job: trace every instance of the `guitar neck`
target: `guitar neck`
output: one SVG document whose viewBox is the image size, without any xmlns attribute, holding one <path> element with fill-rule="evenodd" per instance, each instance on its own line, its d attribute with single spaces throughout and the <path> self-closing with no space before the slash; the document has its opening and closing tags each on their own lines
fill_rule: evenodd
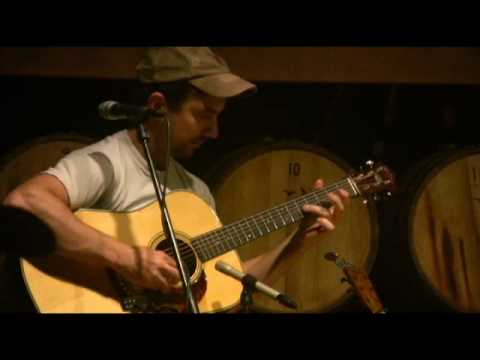
<svg viewBox="0 0 480 360">
<path fill-rule="evenodd" d="M 319 204 L 329 201 L 328 193 L 341 189 L 343 189 L 349 193 L 350 197 L 356 197 L 360 195 L 360 191 L 353 180 L 348 177 L 327 187 L 314 191 L 291 200 L 279 205 L 223 227 L 207 233 L 194 239 L 191 244 L 196 251 L 202 261 L 206 261 L 249 243 L 270 233 L 281 229 L 289 225 L 300 221 L 303 217 L 302 207 L 306 204 Z"/>
</svg>

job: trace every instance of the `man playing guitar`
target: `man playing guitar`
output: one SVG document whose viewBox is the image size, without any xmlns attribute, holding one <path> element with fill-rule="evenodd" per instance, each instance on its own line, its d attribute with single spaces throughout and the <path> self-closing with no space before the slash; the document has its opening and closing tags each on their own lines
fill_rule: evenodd
<svg viewBox="0 0 480 360">
<path fill-rule="evenodd" d="M 163 249 L 121 241 L 112 234 L 102 231 L 75 215 L 79 209 L 100 209 L 123 213 L 141 210 L 156 200 L 143 149 L 135 127 L 115 133 L 94 144 L 68 154 L 58 164 L 17 187 L 6 198 L 3 204 L 25 209 L 44 221 L 53 230 L 56 240 L 55 256 L 82 264 L 85 268 L 98 266 L 111 269 L 136 287 L 159 291 L 165 294 L 181 292 L 179 272 L 175 260 Z M 167 193 L 182 189 L 193 192 L 214 211 L 214 200 L 206 184 L 175 161 L 192 157 L 197 149 L 207 141 L 219 137 L 218 120 L 229 99 L 257 91 L 255 85 L 231 73 L 226 62 L 207 48 L 153 48 L 148 50 L 137 67 L 138 78 L 147 91 L 146 106 L 152 109 L 164 109 L 173 126 L 171 139 L 172 159 L 165 164 L 165 126 L 154 114 L 144 123 L 151 137 L 151 153 L 161 180 L 168 169 Z M 307 250 L 312 236 L 334 231 L 336 218 L 342 214 L 350 193 L 342 188 L 335 189 L 324 195 L 331 206 L 326 208 L 314 203 L 302 204 L 303 217 L 296 231 L 275 248 L 242 264 L 244 271 L 270 284 L 287 269 L 303 251 Z M 181 212 L 188 218 L 192 210 L 186 202 Z M 312 186 L 316 191 L 325 187 L 319 178 Z"/>
</svg>

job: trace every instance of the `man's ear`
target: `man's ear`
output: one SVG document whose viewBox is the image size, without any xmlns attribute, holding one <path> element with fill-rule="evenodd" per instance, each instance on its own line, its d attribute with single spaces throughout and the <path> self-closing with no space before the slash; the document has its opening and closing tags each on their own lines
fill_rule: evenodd
<svg viewBox="0 0 480 360">
<path fill-rule="evenodd" d="M 151 93 L 147 101 L 147 106 L 152 109 L 158 109 L 162 107 L 166 106 L 166 100 L 164 94 L 160 92 L 156 91 L 152 93 Z"/>
</svg>

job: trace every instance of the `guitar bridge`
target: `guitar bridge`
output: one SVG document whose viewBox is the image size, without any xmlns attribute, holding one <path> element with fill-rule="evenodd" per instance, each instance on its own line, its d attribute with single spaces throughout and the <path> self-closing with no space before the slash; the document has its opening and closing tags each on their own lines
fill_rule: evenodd
<svg viewBox="0 0 480 360">
<path fill-rule="evenodd" d="M 184 294 L 163 294 L 158 291 L 147 290 L 136 288 L 111 269 L 107 269 L 107 273 L 117 292 L 123 310 L 127 312 L 138 313 L 181 313 L 186 311 L 187 307 Z M 206 284 L 205 275 L 203 272 L 198 283 L 193 284 L 193 293 L 197 300 L 202 297 L 206 290 Z"/>
<path fill-rule="evenodd" d="M 122 307 L 124 311 L 126 311 L 134 313 L 140 313 L 144 312 L 147 308 L 147 302 L 144 296 L 131 296 L 122 299 L 121 302 Z"/>
<path fill-rule="evenodd" d="M 166 303 L 166 299 L 164 295 L 151 291 L 141 290 L 133 286 L 111 269 L 107 269 L 107 274 L 115 288 L 120 300 L 123 311 L 134 313 L 154 313 L 158 312 L 167 313 L 176 313 L 181 311 Z"/>
<path fill-rule="evenodd" d="M 121 303 L 124 310 L 133 313 L 179 313 L 180 310 L 168 305 L 158 301 L 150 296 L 146 295 L 136 295 L 128 297 L 122 299 Z"/>
</svg>

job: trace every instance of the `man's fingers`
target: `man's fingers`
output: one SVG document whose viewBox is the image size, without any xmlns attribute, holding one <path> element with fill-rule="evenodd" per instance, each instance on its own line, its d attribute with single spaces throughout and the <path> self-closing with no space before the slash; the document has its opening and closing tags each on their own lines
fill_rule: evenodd
<svg viewBox="0 0 480 360">
<path fill-rule="evenodd" d="M 323 179 L 317 179 L 314 184 L 314 189 L 320 189 L 324 187 L 324 183 Z"/>
<path fill-rule="evenodd" d="M 160 255 L 161 253 L 162 258 L 161 260 L 167 264 L 171 266 L 176 267 L 176 261 L 169 255 L 165 252 L 163 251 L 159 251 Z"/>
<path fill-rule="evenodd" d="M 302 207 L 303 211 L 309 215 L 310 216 L 321 217 L 319 216 L 330 217 L 331 213 L 326 209 L 324 207 L 312 204 L 307 204 Z"/>
<path fill-rule="evenodd" d="M 317 223 L 319 226 L 318 230 L 322 230 L 323 229 L 327 230 L 332 231 L 335 229 L 335 226 L 329 219 L 325 218 L 321 218 L 317 220 Z"/>
<path fill-rule="evenodd" d="M 170 284 L 175 284 L 180 281 L 180 277 L 179 272 L 176 266 L 172 266 L 168 264 L 166 264 L 164 268 L 164 274 Z"/>
<path fill-rule="evenodd" d="M 344 209 L 344 205 L 339 195 L 335 193 L 329 193 L 328 196 L 334 206 L 331 207 L 332 211 L 334 211 L 333 209 L 335 208 L 341 211 L 345 210 Z"/>
</svg>

